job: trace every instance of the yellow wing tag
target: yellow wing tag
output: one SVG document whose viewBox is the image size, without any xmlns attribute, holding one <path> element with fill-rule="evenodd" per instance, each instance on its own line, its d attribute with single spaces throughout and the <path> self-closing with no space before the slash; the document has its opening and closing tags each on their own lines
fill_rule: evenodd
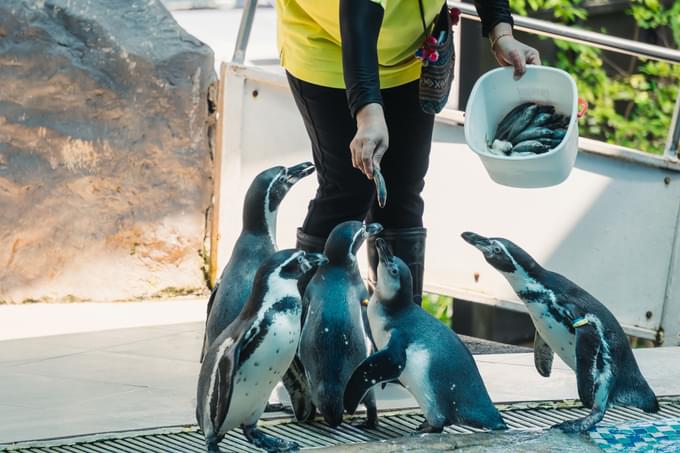
<svg viewBox="0 0 680 453">
<path fill-rule="evenodd" d="M 572 322 L 572 326 L 575 328 L 578 328 L 587 325 L 589 322 L 586 318 L 582 317 L 579 317 Z"/>
</svg>

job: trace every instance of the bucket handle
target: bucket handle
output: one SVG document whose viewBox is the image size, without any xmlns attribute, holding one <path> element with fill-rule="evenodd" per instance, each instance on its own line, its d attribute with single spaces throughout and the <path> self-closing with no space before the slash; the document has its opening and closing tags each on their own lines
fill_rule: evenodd
<svg viewBox="0 0 680 453">
<path fill-rule="evenodd" d="M 584 99 L 580 97 L 579 96 L 578 101 L 579 109 L 577 113 L 577 117 L 580 119 L 584 116 L 588 109 L 588 102 Z"/>
</svg>

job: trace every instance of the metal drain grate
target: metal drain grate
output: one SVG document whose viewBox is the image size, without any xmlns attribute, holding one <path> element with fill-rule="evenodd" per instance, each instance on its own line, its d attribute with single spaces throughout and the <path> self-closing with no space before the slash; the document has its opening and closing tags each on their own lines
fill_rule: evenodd
<svg viewBox="0 0 680 453">
<path fill-rule="evenodd" d="M 19 444 L 0 450 L 25 453 L 205 453 L 203 437 L 196 427 L 177 427 L 156 430 L 152 432 L 126 432 L 77 438 Z M 365 431 L 345 423 L 334 430 L 323 422 L 299 424 L 287 419 L 261 421 L 261 429 L 273 435 L 295 441 L 304 449 L 392 439 L 411 434 L 424 419 L 420 412 L 413 410 L 380 413 L 380 427 L 376 430 Z M 590 412 L 577 402 L 520 403 L 498 406 L 510 429 L 519 430 L 546 428 L 562 421 L 580 417 Z M 680 398 L 661 399 L 661 411 L 656 414 L 647 414 L 636 409 L 615 406 L 607 412 L 604 421 L 614 423 L 635 420 L 660 420 L 680 417 Z M 245 440 L 240 430 L 234 430 L 227 435 L 220 446 L 224 452 L 251 453 L 258 450 Z M 455 434 L 466 434 L 483 431 L 475 428 L 454 425 L 446 428 L 445 432 Z"/>
</svg>

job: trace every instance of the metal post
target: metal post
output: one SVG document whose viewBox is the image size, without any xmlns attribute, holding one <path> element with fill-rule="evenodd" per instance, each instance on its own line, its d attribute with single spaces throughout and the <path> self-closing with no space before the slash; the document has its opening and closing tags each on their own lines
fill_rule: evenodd
<svg viewBox="0 0 680 453">
<path fill-rule="evenodd" d="M 233 56 L 232 58 L 232 62 L 238 64 L 243 64 L 245 60 L 245 56 L 250 34 L 254 19 L 255 11 L 257 7 L 257 0 L 245 0 L 244 3 L 242 16 L 240 24 Z"/>
<path fill-rule="evenodd" d="M 676 99 L 674 111 L 669 130 L 666 144 L 665 155 L 667 158 L 676 159 L 680 158 L 679 146 L 680 136 L 680 87 Z"/>
</svg>

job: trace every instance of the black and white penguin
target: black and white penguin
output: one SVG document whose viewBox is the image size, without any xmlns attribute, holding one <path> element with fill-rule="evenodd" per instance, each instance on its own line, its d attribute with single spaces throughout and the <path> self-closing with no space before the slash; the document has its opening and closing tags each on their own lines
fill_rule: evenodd
<svg viewBox="0 0 680 453">
<path fill-rule="evenodd" d="M 241 233 L 234 245 L 230 259 L 213 289 L 208 303 L 204 345 L 204 351 L 217 336 L 237 317 L 249 296 L 255 274 L 261 264 L 277 250 L 276 239 L 276 228 L 278 208 L 282 200 L 294 184 L 314 172 L 314 166 L 309 161 L 289 168 L 279 166 L 268 169 L 257 175 L 251 183 L 245 197 L 242 214 L 243 220 Z"/>
<path fill-rule="evenodd" d="M 462 234 L 464 240 L 479 249 L 488 263 L 502 273 L 518 296 L 526 305 L 536 330 L 534 349 L 535 367 L 544 378 L 550 375 L 554 351 L 576 374 L 579 397 L 584 405 L 592 410 L 587 417 L 561 423 L 555 427 L 567 432 L 581 432 L 589 430 L 602 419 L 608 407 L 613 404 L 630 405 L 651 413 L 657 412 L 659 408 L 656 396 L 642 375 L 623 329 L 610 311 L 589 293 L 560 274 L 544 269 L 527 253 L 509 240 L 502 238 L 486 238 L 470 231 Z"/>
<path fill-rule="evenodd" d="M 243 219 L 241 234 L 235 243 L 229 260 L 211 293 L 208 303 L 206 324 L 201 359 L 210 345 L 238 315 L 248 299 L 256 272 L 260 265 L 277 250 L 276 239 L 277 212 L 281 202 L 293 185 L 303 178 L 313 173 L 315 167 L 309 161 L 290 167 L 277 166 L 263 171 L 254 178 L 245 196 L 242 215 Z M 298 360 L 296 359 L 288 372 L 283 378 L 283 382 L 290 396 L 296 417 L 300 420 L 305 420 L 313 416 L 314 410 L 311 401 L 311 396 Z"/>
<path fill-rule="evenodd" d="M 507 428 L 499 412 L 492 403 L 472 355 L 454 332 L 413 302 L 411 274 L 406 264 L 400 259 L 392 255 L 386 243 L 382 238 L 377 238 L 376 243 L 379 258 L 376 287 L 368 305 L 368 318 L 375 342 L 380 350 L 366 360 L 355 370 L 345 391 L 344 404 L 349 413 L 353 413 L 362 397 L 373 385 L 397 379 L 414 397 L 423 411 L 426 421 L 419 427 L 418 432 L 441 432 L 445 426 L 455 423 L 461 423 L 480 428 L 499 429 Z"/>
<path fill-rule="evenodd" d="M 331 232 L 325 244 L 324 254 L 330 261 L 317 270 L 307 286 L 303 297 L 304 317 L 299 350 L 299 356 L 309 379 L 313 403 L 330 426 L 335 427 L 341 423 L 344 410 L 343 399 L 345 388 L 354 369 L 369 356 L 373 349 L 363 321 L 362 304 L 368 299 L 368 292 L 360 273 L 356 257 L 357 252 L 368 237 L 375 235 L 382 230 L 382 225 L 375 223 L 365 225 L 358 221 L 347 221 L 336 226 Z M 364 399 L 368 417 L 365 426 L 371 428 L 377 427 L 377 410 L 374 393 L 370 390 Z"/>
<path fill-rule="evenodd" d="M 198 381 L 196 417 L 204 436 L 209 453 L 220 452 L 218 444 L 228 431 L 240 426 L 249 442 L 270 452 L 297 450 L 298 445 L 265 434 L 256 428 L 256 424 L 265 409 L 269 396 L 276 384 L 289 367 L 295 355 L 299 344 L 302 311 L 301 300 L 297 284 L 299 279 L 327 261 L 323 255 L 308 253 L 298 250 L 284 250 L 275 253 L 262 264 L 256 274 L 251 294 L 243 309 L 237 317 L 209 346 L 203 360 Z"/>
</svg>

